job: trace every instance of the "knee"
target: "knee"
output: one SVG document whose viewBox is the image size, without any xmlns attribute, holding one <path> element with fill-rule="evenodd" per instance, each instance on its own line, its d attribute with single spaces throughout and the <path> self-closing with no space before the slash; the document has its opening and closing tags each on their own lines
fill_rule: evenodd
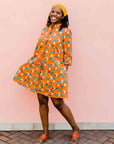
<svg viewBox="0 0 114 144">
<path fill-rule="evenodd" d="M 42 107 L 48 106 L 48 102 L 44 102 L 46 101 L 40 99 L 39 102 L 39 106 Z"/>
<path fill-rule="evenodd" d="M 64 104 L 63 102 L 53 102 L 54 106 L 59 110 L 61 110 L 63 108 Z"/>
<path fill-rule="evenodd" d="M 48 104 L 48 97 L 46 97 L 40 94 L 38 94 L 38 99 L 40 107 L 41 106 L 47 106 Z"/>
</svg>

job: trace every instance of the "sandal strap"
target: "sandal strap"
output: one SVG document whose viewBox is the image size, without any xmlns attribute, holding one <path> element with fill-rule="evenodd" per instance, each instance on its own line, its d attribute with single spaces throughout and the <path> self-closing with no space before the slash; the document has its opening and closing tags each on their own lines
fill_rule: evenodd
<svg viewBox="0 0 114 144">
<path fill-rule="evenodd" d="M 47 138 L 48 137 L 44 134 L 42 134 L 41 136 L 45 141 Z"/>
<path fill-rule="evenodd" d="M 72 137 L 75 137 L 79 138 L 79 133 L 77 133 L 77 134 L 73 132 Z"/>
</svg>

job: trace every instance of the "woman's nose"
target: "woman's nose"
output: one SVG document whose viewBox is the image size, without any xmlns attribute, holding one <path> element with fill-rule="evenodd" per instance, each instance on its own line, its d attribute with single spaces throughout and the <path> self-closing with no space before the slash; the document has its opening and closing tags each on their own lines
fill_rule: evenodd
<svg viewBox="0 0 114 144">
<path fill-rule="evenodd" d="M 53 16 L 56 16 L 56 13 L 54 11 Z"/>
</svg>

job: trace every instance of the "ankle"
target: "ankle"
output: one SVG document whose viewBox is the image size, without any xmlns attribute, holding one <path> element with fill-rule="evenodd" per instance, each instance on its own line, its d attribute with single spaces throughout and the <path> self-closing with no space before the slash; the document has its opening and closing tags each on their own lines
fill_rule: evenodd
<svg viewBox="0 0 114 144">
<path fill-rule="evenodd" d="M 73 132 L 79 132 L 80 131 L 79 127 L 75 128 L 74 127 Z"/>
<path fill-rule="evenodd" d="M 47 132 L 43 131 L 43 135 L 44 133 L 47 137 L 49 134 L 49 130 L 48 132 L 46 131 Z"/>
</svg>

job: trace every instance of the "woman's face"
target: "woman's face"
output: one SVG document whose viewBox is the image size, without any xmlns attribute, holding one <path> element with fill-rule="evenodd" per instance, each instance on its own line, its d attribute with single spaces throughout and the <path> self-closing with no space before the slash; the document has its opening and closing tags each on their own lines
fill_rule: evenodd
<svg viewBox="0 0 114 144">
<path fill-rule="evenodd" d="M 53 7 L 50 13 L 50 17 L 51 21 L 53 24 L 60 23 L 60 20 L 65 16 L 62 16 L 62 11 L 60 7 L 56 6 L 54 7 Z"/>
</svg>

